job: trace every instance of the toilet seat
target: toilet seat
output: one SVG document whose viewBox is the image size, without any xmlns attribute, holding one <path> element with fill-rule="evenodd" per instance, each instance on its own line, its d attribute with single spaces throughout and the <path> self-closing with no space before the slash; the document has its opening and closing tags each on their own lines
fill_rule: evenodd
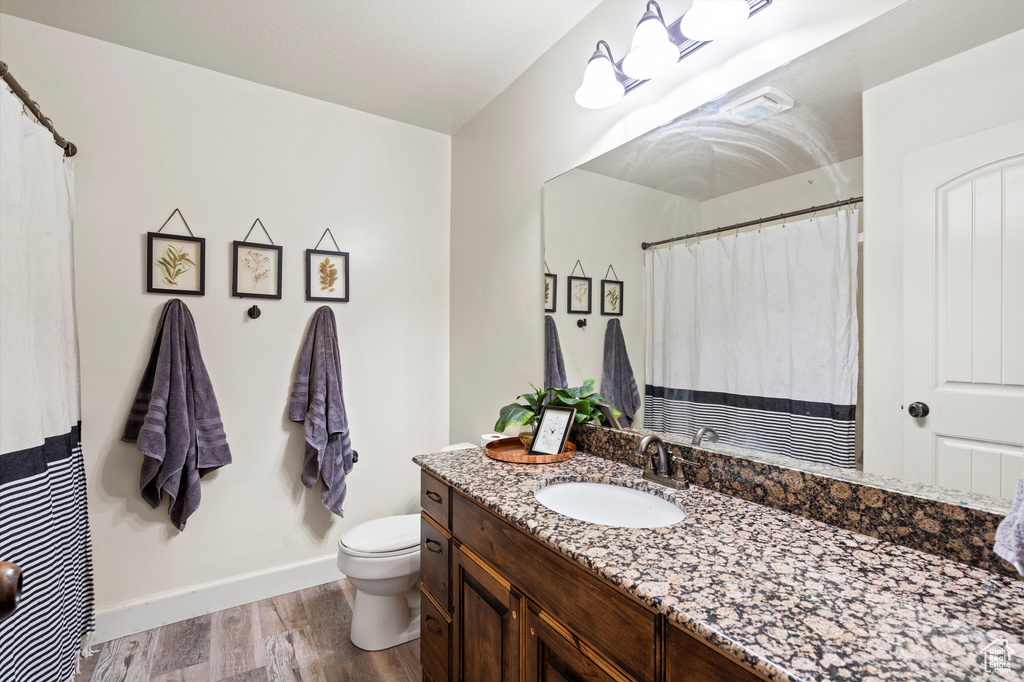
<svg viewBox="0 0 1024 682">
<path fill-rule="evenodd" d="M 375 519 L 359 524 L 342 535 L 338 549 L 349 556 L 371 558 L 381 558 L 397 556 L 418 552 L 420 539 L 420 514 L 408 514 Z"/>
</svg>

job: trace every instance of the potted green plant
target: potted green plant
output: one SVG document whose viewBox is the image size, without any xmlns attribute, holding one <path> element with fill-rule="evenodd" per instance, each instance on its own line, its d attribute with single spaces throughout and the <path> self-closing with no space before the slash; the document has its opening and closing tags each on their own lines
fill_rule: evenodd
<svg viewBox="0 0 1024 682">
<path fill-rule="evenodd" d="M 501 408 L 499 417 L 494 427 L 495 432 L 502 432 L 510 426 L 522 426 L 519 437 L 526 447 L 530 446 L 533 436 L 533 428 L 545 405 L 576 408 L 575 424 L 583 424 L 591 421 L 604 422 L 604 416 L 597 406 L 609 406 L 596 390 L 596 379 L 586 379 L 582 386 L 566 388 L 551 388 L 539 389 L 531 383 L 534 392 L 519 395 L 518 399 L 524 400 L 526 404 L 515 402 Z M 617 418 L 621 414 L 612 407 Z"/>
</svg>

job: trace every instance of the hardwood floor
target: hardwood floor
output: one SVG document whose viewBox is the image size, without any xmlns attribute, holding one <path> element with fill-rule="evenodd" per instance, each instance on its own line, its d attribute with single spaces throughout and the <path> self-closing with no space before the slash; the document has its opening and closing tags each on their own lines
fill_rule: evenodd
<svg viewBox="0 0 1024 682">
<path fill-rule="evenodd" d="M 364 682 L 409 682 L 421 680 L 419 640 L 379 652 L 364 652 L 353 645 L 348 637 L 354 588 L 344 580 L 210 614 L 105 643 L 84 664 L 75 682 Z"/>
</svg>

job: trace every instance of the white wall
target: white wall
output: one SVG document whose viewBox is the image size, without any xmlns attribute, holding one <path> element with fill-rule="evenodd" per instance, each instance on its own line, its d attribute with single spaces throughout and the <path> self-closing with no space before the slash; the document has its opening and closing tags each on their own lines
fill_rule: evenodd
<svg viewBox="0 0 1024 682">
<path fill-rule="evenodd" d="M 610 317 L 600 315 L 601 284 L 610 263 L 623 283 L 623 314 L 619 319 L 634 375 L 642 396 L 645 382 L 645 314 L 646 308 L 644 258 L 640 243 L 693 231 L 700 223 L 699 203 L 678 196 L 579 169 L 575 169 L 546 183 L 543 190 L 544 258 L 551 271 L 558 275 L 558 295 L 554 317 L 558 329 L 569 385 L 579 385 L 587 378 L 602 379 L 605 330 Z M 592 315 L 580 315 L 567 313 L 567 278 L 578 259 L 592 281 Z M 583 329 L 576 326 L 577 319 L 586 319 L 588 324 Z M 617 279 L 610 273 L 607 279 Z"/>
<path fill-rule="evenodd" d="M 865 372 L 865 397 L 864 470 L 903 478 L 902 437 L 905 418 L 903 387 L 903 157 L 908 152 L 1024 118 L 1024 81 L 1021 77 L 1021 56 L 1024 52 L 1024 32 L 1019 31 L 865 91 L 863 98 L 864 120 L 864 186 L 865 190 L 864 247 L 865 311 L 863 357 Z"/>
<path fill-rule="evenodd" d="M 452 138 L 451 435 L 452 441 L 475 440 L 492 426 L 499 408 L 521 393 L 525 382 L 542 377 L 543 326 L 541 240 L 541 185 L 547 180 L 656 127 L 819 46 L 901 4 L 905 0 L 882 0 L 829 3 L 776 0 L 769 9 L 753 18 L 739 36 L 713 43 L 687 58 L 666 75 L 635 90 L 614 107 L 597 111 L 581 109 L 572 99 L 596 40 L 608 39 L 617 58 L 627 49 L 643 2 L 603 2 Z M 688 3 L 669 0 L 661 5 L 667 17 L 679 17 Z"/>
<path fill-rule="evenodd" d="M 76 263 L 82 374 L 83 433 L 101 639 L 331 579 L 337 540 L 344 529 L 373 517 L 414 511 L 418 506 L 418 470 L 409 458 L 448 443 L 450 140 L 447 136 L 4 15 L 0 27 L 3 58 L 68 138 L 77 144 Z M 165 505 L 154 511 L 139 498 L 140 454 L 118 440 L 150 349 L 160 310 L 169 296 L 145 294 L 145 232 L 157 229 L 174 207 L 179 207 L 197 235 L 207 238 L 206 297 L 183 297 L 194 314 L 205 360 L 218 397 L 235 462 L 202 481 L 202 505 L 180 534 L 168 522 Z M 346 518 L 333 517 L 298 480 L 304 450 L 302 427 L 285 419 L 295 363 L 309 317 L 320 304 L 304 302 L 303 257 L 328 226 L 351 259 L 351 303 L 336 305 L 348 414 L 360 460 L 350 478 Z M 258 216 L 284 250 L 283 301 L 230 298 L 230 242 L 243 236 Z M 256 301 L 264 314 L 249 321 L 244 311 Z"/>
</svg>

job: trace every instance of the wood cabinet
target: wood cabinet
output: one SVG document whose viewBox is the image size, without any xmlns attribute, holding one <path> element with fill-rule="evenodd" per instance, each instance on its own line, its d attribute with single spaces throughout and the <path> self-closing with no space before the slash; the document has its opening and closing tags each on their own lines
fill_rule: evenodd
<svg viewBox="0 0 1024 682">
<path fill-rule="evenodd" d="M 424 680 L 471 682 L 748 682 L 764 679 L 693 637 L 635 598 L 581 566 L 424 472 L 421 499 L 423 510 L 421 558 L 424 600 L 421 621 L 421 656 Z"/>
<path fill-rule="evenodd" d="M 525 602 L 523 597 L 506 579 L 462 547 L 455 551 L 453 570 L 453 679 L 462 682 L 518 682 L 520 674 L 522 627 Z"/>
</svg>

